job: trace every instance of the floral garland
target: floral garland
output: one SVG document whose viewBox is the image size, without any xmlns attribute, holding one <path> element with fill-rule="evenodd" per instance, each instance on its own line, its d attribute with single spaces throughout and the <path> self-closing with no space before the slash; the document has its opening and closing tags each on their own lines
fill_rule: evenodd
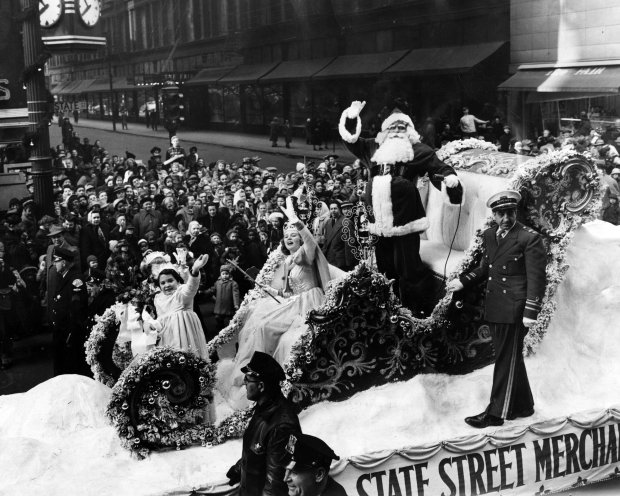
<svg viewBox="0 0 620 496">
<path fill-rule="evenodd" d="M 526 354 L 533 353 L 544 337 L 555 308 L 554 295 L 568 268 L 564 262 L 567 248 L 577 228 L 583 223 L 594 219 L 596 212 L 600 211 L 601 197 L 597 178 L 593 178 L 594 195 L 587 210 L 580 215 L 568 214 L 569 220 L 560 232 L 554 232 L 548 249 L 549 259 L 547 265 L 547 284 L 541 310 L 535 325 L 531 327 L 525 341 Z M 389 300 L 382 303 L 392 315 L 390 319 L 393 324 L 400 323 L 409 337 L 422 333 L 430 333 L 448 324 L 447 314 L 453 299 L 453 292 L 448 292 L 436 305 L 431 314 L 425 318 L 414 317 L 408 308 L 400 306 L 392 292 Z M 288 395 L 293 388 L 295 382 L 301 379 L 305 364 L 313 360 L 312 344 L 324 329 L 320 328 L 313 328 L 304 333 L 293 346 L 288 360 L 284 367 L 287 377 L 283 387 L 284 393 Z M 541 157 L 537 160 L 529 160 L 519 166 L 508 188 L 517 189 L 527 183 L 533 183 L 541 172 L 553 166 L 559 166 L 579 154 L 573 150 L 561 150 Z M 475 237 L 458 267 L 446 279 L 451 280 L 472 269 L 476 261 L 481 258 L 483 247 L 483 231 L 495 225 L 493 218 L 489 217 L 482 228 L 477 231 Z M 326 300 L 318 310 L 319 314 L 326 314 L 339 308 L 344 287 L 356 281 L 364 267 L 362 262 L 342 279 L 331 285 L 326 294 Z M 469 144 L 478 145 L 485 142 L 473 139 L 458 141 L 449 149 L 456 153 L 467 148 Z M 496 149 L 481 144 L 479 148 Z M 375 272 L 372 277 L 385 277 Z"/>
<path fill-rule="evenodd" d="M 86 356 L 86 360 L 92 371 L 96 380 L 110 387 L 114 386 L 116 380 L 105 371 L 98 359 L 104 344 L 108 338 L 111 331 L 116 328 L 119 324 L 116 317 L 118 311 L 125 305 L 119 302 L 106 309 L 102 316 L 95 316 L 95 323 L 85 344 Z"/>
<path fill-rule="evenodd" d="M 439 159 L 443 161 L 452 156 L 462 151 L 470 149 L 478 149 L 494 151 L 498 150 L 497 146 L 489 142 L 473 138 L 469 138 L 465 139 L 453 141 L 446 144 L 437 151 L 436 154 Z"/>
<path fill-rule="evenodd" d="M 105 343 L 109 338 L 110 332 L 118 327 L 117 314 L 126 309 L 126 305 L 131 304 L 136 306 L 136 310 L 139 316 L 146 305 L 152 303 L 154 292 L 146 282 L 139 288 L 128 288 L 117 296 L 117 302 L 105 310 L 101 316 L 95 316 L 95 322 L 85 343 L 86 357 L 86 362 L 90 366 L 96 380 L 110 387 L 114 387 L 115 379 L 105 371 L 98 359 Z M 124 364 L 131 362 L 132 357 L 131 350 L 126 348 L 120 348 L 115 345 L 113 352 L 113 360 L 122 369 Z"/>
<path fill-rule="evenodd" d="M 123 446 L 142 457 L 146 456 L 153 447 L 167 447 L 180 449 L 183 445 L 195 444 L 196 440 L 208 435 L 214 429 L 210 424 L 201 424 L 201 418 L 207 405 L 213 400 L 212 392 L 215 381 L 215 365 L 206 361 L 190 352 L 175 350 L 169 347 L 159 347 L 139 356 L 123 373 L 114 386 L 106 413 L 119 434 Z M 188 397 L 184 396 L 191 386 L 185 382 L 188 377 L 195 378 L 199 384 L 199 392 Z M 135 427 L 132 417 L 136 419 Z"/>
<path fill-rule="evenodd" d="M 264 296 L 264 292 L 260 289 L 260 285 L 269 285 L 272 281 L 274 277 L 275 271 L 282 263 L 286 257 L 279 247 L 271 253 L 256 279 L 256 286 L 247 293 L 239 309 L 231 320 L 228 326 L 220 331 L 208 344 L 208 351 L 211 356 L 218 348 L 227 343 L 234 338 L 242 327 L 252 302 L 261 298 Z"/>
</svg>

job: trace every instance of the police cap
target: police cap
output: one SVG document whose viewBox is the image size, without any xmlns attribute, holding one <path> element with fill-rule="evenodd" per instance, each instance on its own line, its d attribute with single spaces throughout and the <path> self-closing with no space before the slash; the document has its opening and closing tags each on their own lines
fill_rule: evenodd
<svg viewBox="0 0 620 496">
<path fill-rule="evenodd" d="M 255 351 L 249 363 L 241 368 L 241 372 L 259 379 L 263 382 L 270 383 L 278 383 L 285 379 L 285 374 L 279 363 L 270 355 L 259 351 Z"/>
<path fill-rule="evenodd" d="M 286 469 L 301 469 L 324 468 L 329 471 L 332 460 L 339 460 L 339 458 L 329 446 L 322 440 L 317 437 L 306 434 L 292 434 L 289 439 L 286 449 L 293 458 Z"/>
</svg>

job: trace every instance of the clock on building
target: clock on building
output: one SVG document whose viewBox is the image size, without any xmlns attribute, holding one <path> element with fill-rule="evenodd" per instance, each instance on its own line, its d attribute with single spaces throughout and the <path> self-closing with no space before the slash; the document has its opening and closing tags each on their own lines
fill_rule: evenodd
<svg viewBox="0 0 620 496">
<path fill-rule="evenodd" d="M 40 24 L 42 28 L 47 28 L 54 26 L 60 19 L 62 15 L 62 0 L 39 0 L 39 10 Z"/>
<path fill-rule="evenodd" d="M 81 19 L 86 26 L 91 27 L 95 26 L 99 19 L 101 11 L 101 0 L 78 0 L 78 13 Z"/>
</svg>

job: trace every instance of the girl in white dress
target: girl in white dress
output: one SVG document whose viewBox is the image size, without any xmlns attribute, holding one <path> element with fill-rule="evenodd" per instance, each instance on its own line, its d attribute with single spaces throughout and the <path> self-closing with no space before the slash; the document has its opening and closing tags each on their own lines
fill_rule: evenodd
<svg viewBox="0 0 620 496">
<path fill-rule="evenodd" d="M 168 267 L 160 271 L 157 277 L 157 282 L 161 292 L 156 295 L 154 301 L 157 317 L 157 321 L 161 326 L 159 345 L 166 345 L 179 350 L 189 351 L 209 361 L 206 341 L 200 320 L 193 310 L 193 300 L 198 290 L 200 279 L 200 270 L 208 261 L 208 255 L 202 255 L 196 259 L 185 284 L 180 274 L 174 269 Z"/>
</svg>

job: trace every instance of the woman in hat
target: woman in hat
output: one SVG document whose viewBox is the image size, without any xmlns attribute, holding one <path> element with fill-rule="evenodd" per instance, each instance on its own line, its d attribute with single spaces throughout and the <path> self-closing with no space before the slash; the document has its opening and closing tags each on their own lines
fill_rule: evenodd
<svg viewBox="0 0 620 496">
<path fill-rule="evenodd" d="M 290 222 L 285 230 L 281 248 L 286 257 L 276 269 L 270 286 L 261 286 L 264 292 L 270 294 L 251 303 L 246 313 L 243 326 L 239 332 L 238 342 L 239 347 L 233 363 L 233 370 L 230 376 L 230 385 L 226 384 L 224 389 L 228 391 L 228 399 L 232 406 L 239 408 L 247 404 L 241 367 L 249 361 L 255 351 L 259 351 L 272 355 L 281 365 L 287 361 L 293 345 L 307 329 L 305 322 L 306 316 L 309 311 L 320 306 L 324 300 L 324 293 L 333 275 L 340 273 L 337 269 L 330 267 L 308 228 L 297 218 L 291 198 L 288 197 L 286 206 L 283 210 Z"/>
</svg>

